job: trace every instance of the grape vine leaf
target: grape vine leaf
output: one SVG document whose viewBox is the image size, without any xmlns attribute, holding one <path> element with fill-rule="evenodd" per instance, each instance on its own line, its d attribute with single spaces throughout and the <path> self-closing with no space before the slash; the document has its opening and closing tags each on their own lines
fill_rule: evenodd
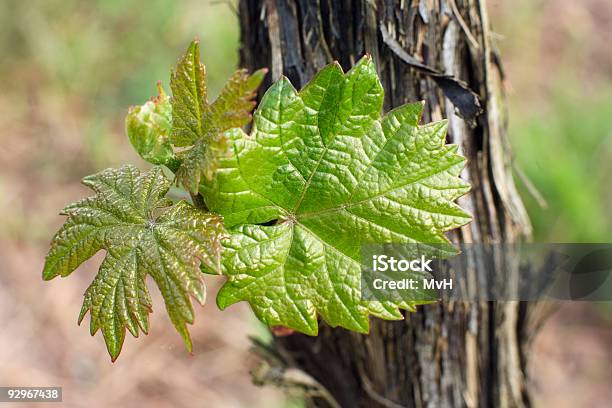
<svg viewBox="0 0 612 408">
<path fill-rule="evenodd" d="M 265 77 L 268 69 L 261 69 L 249 76 L 245 69 L 238 70 L 228 81 L 215 101 L 209 105 L 207 101 L 207 93 L 205 67 L 200 61 L 199 41 L 195 40 L 190 45 L 186 53 L 179 61 L 171 76 L 170 84 L 172 91 L 172 132 L 170 140 L 175 147 L 187 148 L 180 152 L 181 165 L 176 174 L 177 179 L 190 192 L 197 193 L 202 174 L 210 178 L 216 166 L 216 157 L 226 151 L 224 132 L 231 128 L 245 126 L 251 119 L 251 113 L 256 103 L 254 99 L 257 89 Z"/>
<path fill-rule="evenodd" d="M 89 310 L 90 314 L 90 331 L 93 336 L 101 328 L 110 355 L 113 361 L 118 357 L 124 341 L 126 327 L 135 338 L 142 331 L 146 334 L 149 328 L 148 315 L 152 310 L 151 299 L 145 283 L 146 276 L 150 274 L 160 290 L 170 318 L 189 350 L 193 348 L 186 324 L 193 323 L 194 315 L 190 295 L 200 303 L 205 302 L 205 287 L 199 267 L 201 263 L 211 270 L 220 270 L 220 241 L 224 233 L 221 217 L 201 211 L 183 201 L 174 204 L 165 196 L 171 184 L 159 166 L 141 175 L 138 169 L 130 165 L 115 169 L 108 169 L 84 179 L 83 183 L 94 190 L 96 194 L 66 207 L 62 212 L 69 217 L 53 239 L 43 270 L 43 279 L 49 280 L 57 276 L 67 277 L 83 262 L 102 249 L 106 249 L 106 255 L 93 282 L 85 292 L 83 305 L 79 318 L 79 324 Z"/>
<path fill-rule="evenodd" d="M 287 78 L 283 78 L 268 89 L 255 113 L 251 135 L 247 136 L 240 128 L 225 132 L 233 154 L 218 159 L 218 168 L 213 177 L 202 181 L 201 191 L 210 209 L 223 215 L 231 236 L 223 241 L 222 270 L 228 279 L 216 298 L 221 309 L 240 301 L 248 301 L 259 319 L 270 326 L 285 326 L 313 336 L 318 332 L 317 313 L 330 325 L 368 333 L 370 314 L 387 319 L 402 319 L 401 309 L 413 310 L 418 301 L 363 301 L 360 295 L 360 246 L 366 243 L 428 243 L 453 249 L 443 233 L 468 223 L 471 217 L 452 201 L 469 191 L 469 185 L 458 177 L 466 161 L 457 152 L 457 146 L 445 144 L 447 121 L 418 125 L 424 108 L 422 103 L 402 105 L 381 117 L 383 91 L 372 60 L 366 55 L 346 75 L 338 64 L 331 64 L 321 71 L 298 93 Z"/>
<path fill-rule="evenodd" d="M 126 119 L 126 132 L 131 143 L 140 156 L 145 160 L 153 164 L 160 165 L 165 165 L 175 172 L 179 168 L 180 163 L 176 157 L 169 139 L 172 129 L 172 108 L 169 97 L 164 91 L 159 81 L 157 85 L 159 95 L 154 97 L 141 106 L 134 106 L 129 109 Z"/>
</svg>

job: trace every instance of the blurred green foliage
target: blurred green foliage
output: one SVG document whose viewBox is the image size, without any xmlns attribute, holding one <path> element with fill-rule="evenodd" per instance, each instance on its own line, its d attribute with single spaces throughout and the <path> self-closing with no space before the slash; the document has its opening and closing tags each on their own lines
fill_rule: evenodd
<svg viewBox="0 0 612 408">
<path fill-rule="evenodd" d="M 588 97 L 564 84 L 556 89 L 548 109 L 543 113 L 537 112 L 514 115 L 511 130 L 515 159 L 548 203 L 544 209 L 523 187 L 523 196 L 533 223 L 536 240 L 544 242 L 611 242 L 612 235 L 612 92 L 607 90 L 598 95 Z"/>
<path fill-rule="evenodd" d="M 508 74 L 507 83 L 510 112 L 510 139 L 514 149 L 515 161 L 547 202 L 544 209 L 527 190 L 519 178 L 517 180 L 534 227 L 534 239 L 541 242 L 612 242 L 612 51 L 612 26 L 608 24 L 612 9 L 606 1 L 590 0 L 573 1 L 549 0 L 489 0 L 489 7 L 493 17 L 493 27 L 496 32 L 495 38 Z"/>
<path fill-rule="evenodd" d="M 0 41 L 3 59 L 9 63 L 3 65 L 3 71 L 16 69 L 24 64 L 35 66 L 57 91 L 72 93 L 95 100 L 99 110 L 118 104 L 125 105 L 138 103 L 155 93 L 155 81 L 160 79 L 167 84 L 170 69 L 187 43 L 195 37 L 200 37 L 203 57 L 209 67 L 209 82 L 213 92 L 218 91 L 228 72 L 232 72 L 237 62 L 238 28 L 231 1 L 216 2 L 157 0 L 138 1 L 112 0 L 83 2 L 76 0 L 35 0 L 29 1 L 7 0 L 0 15 L 0 24 L 3 32 Z"/>
<path fill-rule="evenodd" d="M 80 117 L 86 117 L 86 122 L 79 125 L 85 133 L 81 135 L 85 142 L 95 166 L 106 167 L 110 164 L 106 159 L 117 151 L 114 141 L 109 135 L 116 132 L 118 123 L 122 123 L 129 105 L 141 104 L 156 93 L 156 81 L 160 80 L 168 88 L 170 72 L 181 52 L 194 37 L 200 37 L 203 59 L 208 69 L 208 81 L 210 93 L 214 97 L 237 64 L 238 32 L 237 21 L 232 2 L 153 0 L 142 1 L 128 0 L 81 1 L 75 0 L 3 0 L 0 15 L 0 53 L 3 62 L 0 71 L 3 90 L 14 95 L 16 109 L 27 110 L 33 95 L 55 103 L 57 109 L 78 112 Z"/>
</svg>

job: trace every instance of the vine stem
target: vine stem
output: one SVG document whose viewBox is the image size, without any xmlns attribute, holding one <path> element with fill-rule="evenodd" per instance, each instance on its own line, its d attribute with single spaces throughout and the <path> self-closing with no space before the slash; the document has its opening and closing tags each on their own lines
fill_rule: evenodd
<svg viewBox="0 0 612 408">
<path fill-rule="evenodd" d="M 195 207 L 204 211 L 209 211 L 209 210 L 204 200 L 202 195 L 199 193 L 196 194 L 190 193 L 193 203 Z"/>
</svg>

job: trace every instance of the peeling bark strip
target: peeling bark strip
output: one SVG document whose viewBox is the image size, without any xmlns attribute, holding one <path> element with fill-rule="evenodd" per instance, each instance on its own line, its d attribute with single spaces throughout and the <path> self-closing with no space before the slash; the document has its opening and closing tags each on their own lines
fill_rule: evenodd
<svg viewBox="0 0 612 408">
<path fill-rule="evenodd" d="M 430 76 L 433 80 L 442 90 L 447 98 L 452 102 L 455 107 L 455 113 L 467 121 L 472 127 L 476 125 L 475 118 L 483 112 L 482 111 L 478 95 L 469 88 L 465 82 L 458 80 L 451 75 L 445 75 L 433 68 L 424 64 L 417 59 L 409 55 L 389 33 L 384 25 L 381 25 L 380 29 L 383 41 L 399 58 L 416 70 L 424 73 Z"/>
<path fill-rule="evenodd" d="M 512 179 L 510 154 L 506 137 L 506 118 L 499 66 L 489 44 L 487 14 L 482 0 L 337 0 L 245 0 L 240 2 L 241 64 L 251 70 L 270 66 L 273 81 L 284 73 L 298 89 L 327 63 L 337 59 L 346 71 L 366 52 L 374 57 L 385 92 L 385 110 L 413 101 L 426 100 L 425 122 L 449 118 L 449 142 L 456 143 L 469 161 L 463 175 L 473 186 L 471 193 L 459 199 L 461 206 L 473 214 L 474 222 L 449 235 L 454 242 L 516 242 L 530 235 L 530 225 Z M 393 322 L 371 319 L 371 334 L 363 335 L 322 325 L 318 338 L 295 334 L 275 339 L 276 363 L 286 367 L 275 368 L 276 383 L 282 382 L 284 370 L 299 370 L 326 390 L 326 398 L 308 392 L 315 406 L 370 407 L 529 407 L 526 378 L 526 355 L 536 322 L 525 304 L 514 302 L 501 304 L 490 302 L 474 303 L 454 302 L 420 307 L 417 313 L 407 313 L 405 321 Z M 468 285 L 479 285 L 478 259 L 474 259 L 472 271 L 465 279 Z M 464 85 L 461 90 L 445 91 L 441 78 Z M 477 95 L 484 113 L 479 115 L 466 90 Z M 466 118 L 475 118 L 473 127 L 455 113 L 455 106 Z M 512 262 L 508 255 L 500 254 L 498 262 Z"/>
</svg>

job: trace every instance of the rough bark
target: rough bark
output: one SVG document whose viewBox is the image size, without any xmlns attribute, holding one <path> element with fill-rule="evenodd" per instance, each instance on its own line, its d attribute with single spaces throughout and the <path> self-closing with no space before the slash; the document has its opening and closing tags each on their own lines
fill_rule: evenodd
<svg viewBox="0 0 612 408">
<path fill-rule="evenodd" d="M 463 176 L 473 185 L 472 191 L 458 201 L 473 214 L 474 222 L 448 235 L 454 242 L 516 242 L 530 235 L 530 225 L 512 179 L 510 154 L 506 138 L 506 117 L 504 108 L 503 73 L 499 59 L 490 42 L 486 10 L 482 0 L 335 1 L 331 0 L 245 0 L 240 3 L 240 21 L 242 32 L 241 63 L 246 68 L 270 67 L 272 81 L 285 74 L 297 88 L 301 87 L 324 65 L 336 59 L 347 70 L 366 52 L 374 57 L 385 92 L 385 111 L 410 101 L 426 100 L 425 121 L 449 118 L 449 142 L 458 144 L 469 162 Z M 529 406 L 526 376 L 526 355 L 533 328 L 530 311 L 523 302 L 445 302 L 419 308 L 417 313 L 407 313 L 405 321 L 393 322 L 372 319 L 370 335 L 363 335 L 321 325 L 320 336 L 312 337 L 297 334 L 275 338 L 275 346 L 287 365 L 305 372 L 325 388 L 341 407 L 472 407 L 477 406 L 516 407 Z M 462 80 L 479 96 L 483 112 L 471 125 L 456 115 L 454 107 L 431 75 L 406 63 L 399 55 L 397 45 L 411 56 L 444 74 L 452 75 Z M 335 405 L 325 394 L 311 401 L 316 406 Z M 498 262 L 512 262 L 502 256 Z"/>
</svg>

